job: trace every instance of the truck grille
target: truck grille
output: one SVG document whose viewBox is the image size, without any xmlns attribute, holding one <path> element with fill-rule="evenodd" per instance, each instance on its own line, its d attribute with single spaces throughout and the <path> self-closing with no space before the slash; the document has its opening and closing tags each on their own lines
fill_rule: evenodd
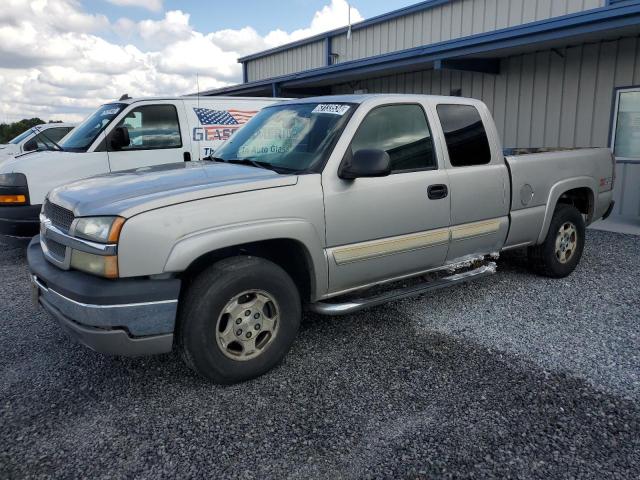
<svg viewBox="0 0 640 480">
<path fill-rule="evenodd" d="M 53 225 L 66 233 L 68 233 L 74 219 L 74 213 L 71 211 L 48 201 L 46 201 L 43 211 L 44 215 L 51 221 Z"/>
<path fill-rule="evenodd" d="M 46 242 L 46 246 L 49 251 L 49 253 L 59 261 L 64 261 L 65 258 L 66 248 L 65 246 L 53 240 L 47 238 Z"/>
</svg>

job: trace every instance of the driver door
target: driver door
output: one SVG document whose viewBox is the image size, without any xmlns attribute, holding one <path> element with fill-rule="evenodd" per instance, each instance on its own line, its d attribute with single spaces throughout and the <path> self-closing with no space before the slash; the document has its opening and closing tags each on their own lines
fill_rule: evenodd
<svg viewBox="0 0 640 480">
<path fill-rule="evenodd" d="M 151 104 L 142 102 L 135 103 L 111 129 L 106 143 L 111 171 L 126 170 L 149 166 L 180 162 L 190 159 L 189 139 L 186 122 L 180 122 L 184 115 L 173 102 L 155 102 Z M 116 127 L 123 127 L 127 129 L 130 141 L 129 145 L 116 148 L 112 139 Z M 181 110 L 183 105 L 179 102 L 178 106 Z"/>
<path fill-rule="evenodd" d="M 377 106 L 370 110 L 360 124 L 347 150 L 346 157 L 362 149 L 385 150 L 391 158 L 392 172 L 389 176 L 374 178 L 341 179 L 333 169 L 323 173 L 323 185 L 325 197 L 327 254 L 329 264 L 330 292 L 336 293 L 392 278 L 411 274 L 442 265 L 446 257 L 449 244 L 450 204 L 448 193 L 448 175 L 439 161 L 424 105 L 416 103 Z"/>
</svg>

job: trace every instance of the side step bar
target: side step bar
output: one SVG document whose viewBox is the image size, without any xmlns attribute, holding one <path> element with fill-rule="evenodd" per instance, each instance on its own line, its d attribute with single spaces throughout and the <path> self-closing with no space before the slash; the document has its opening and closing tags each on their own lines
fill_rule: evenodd
<svg viewBox="0 0 640 480">
<path fill-rule="evenodd" d="M 406 288 L 393 290 L 382 294 L 366 298 L 350 300 L 343 303 L 337 303 L 317 302 L 309 305 L 310 311 L 318 314 L 331 316 L 344 315 L 356 312 L 363 309 L 406 298 L 430 292 L 491 275 L 495 273 L 497 268 L 495 262 L 490 262 L 475 269 L 441 278 L 435 281 L 411 286 Z"/>
</svg>

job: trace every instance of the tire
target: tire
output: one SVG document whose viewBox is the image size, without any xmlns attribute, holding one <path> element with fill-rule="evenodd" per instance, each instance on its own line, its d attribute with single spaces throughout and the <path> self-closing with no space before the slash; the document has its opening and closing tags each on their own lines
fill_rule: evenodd
<svg viewBox="0 0 640 480">
<path fill-rule="evenodd" d="M 585 226 L 582 214 L 573 206 L 565 204 L 558 204 L 552 218 L 547 235 L 543 243 L 528 249 L 529 267 L 537 274 L 553 278 L 562 278 L 568 276 L 574 271 L 580 260 L 583 252 L 585 237 Z"/>
<path fill-rule="evenodd" d="M 290 348 L 297 334 L 302 314 L 300 295 L 296 286 L 290 277 L 281 267 L 270 261 L 257 257 L 239 256 L 222 260 L 211 266 L 196 277 L 181 301 L 177 337 L 177 344 L 183 359 L 188 366 L 202 376 L 220 384 L 233 384 L 260 376 L 281 362 Z"/>
</svg>

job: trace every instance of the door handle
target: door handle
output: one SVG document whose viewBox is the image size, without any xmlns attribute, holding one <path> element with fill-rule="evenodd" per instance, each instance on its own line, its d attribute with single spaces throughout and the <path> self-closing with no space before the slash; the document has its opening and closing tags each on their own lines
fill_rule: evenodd
<svg viewBox="0 0 640 480">
<path fill-rule="evenodd" d="M 185 162 L 187 162 L 191 161 L 191 154 L 188 152 L 184 152 L 183 157 Z"/>
<path fill-rule="evenodd" d="M 428 198 L 434 200 L 446 198 L 448 194 L 448 189 L 446 185 L 440 184 L 435 185 L 428 186 Z"/>
</svg>

